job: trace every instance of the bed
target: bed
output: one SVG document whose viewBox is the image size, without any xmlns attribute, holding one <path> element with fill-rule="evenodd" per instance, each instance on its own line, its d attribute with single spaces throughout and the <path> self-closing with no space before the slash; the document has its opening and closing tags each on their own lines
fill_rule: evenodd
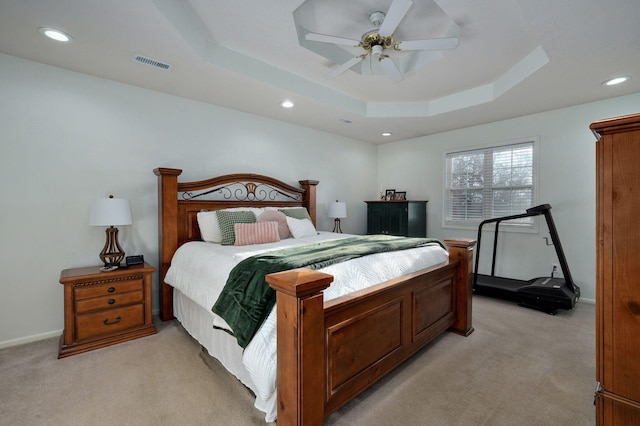
<svg viewBox="0 0 640 426">
<path fill-rule="evenodd" d="M 304 180 L 296 187 L 270 177 L 254 174 L 231 174 L 199 181 L 179 182 L 180 169 L 158 168 L 153 171 L 158 177 L 160 289 L 160 315 L 162 320 L 178 319 L 183 326 L 217 360 L 256 394 L 256 407 L 265 412 L 266 421 L 277 419 L 280 425 L 322 424 L 327 417 L 447 330 L 465 336 L 472 332 L 471 305 L 472 293 L 471 280 L 474 239 L 445 239 L 446 252 L 430 243 L 432 254 L 426 255 L 421 247 L 404 251 L 403 257 L 424 257 L 427 267 L 398 269 L 402 275 L 385 277 L 381 281 L 346 292 L 332 291 L 351 279 L 342 277 L 338 264 L 322 269 L 297 268 L 269 274 L 265 280 L 275 292 L 277 309 L 273 310 L 245 349 L 239 345 L 235 337 L 224 331 L 226 324 L 222 321 L 214 327 L 215 317 L 209 306 L 218 295 L 190 288 L 190 272 L 223 268 L 189 264 L 203 249 L 207 256 L 216 256 L 215 251 L 227 249 L 203 241 L 197 213 L 236 209 L 261 209 L 265 210 L 304 209 L 315 228 L 317 180 Z M 266 365 L 267 377 L 273 376 L 272 393 L 265 392 L 264 378 L 256 376 L 259 365 L 247 364 L 246 358 L 264 358 L 266 364 L 271 356 L 255 355 L 254 346 L 273 346 L 273 366 Z M 244 247 L 232 257 L 238 262 L 263 252 L 265 244 Z M 347 235 L 316 232 L 316 236 L 308 236 L 310 242 L 331 241 L 337 238 L 352 239 Z M 283 241 L 285 247 L 300 246 L 305 239 L 291 238 Z M 270 334 L 260 334 L 271 328 L 275 338 L 265 338 Z M 175 272 L 180 264 L 187 273 Z M 350 263 L 345 269 L 355 270 Z"/>
</svg>

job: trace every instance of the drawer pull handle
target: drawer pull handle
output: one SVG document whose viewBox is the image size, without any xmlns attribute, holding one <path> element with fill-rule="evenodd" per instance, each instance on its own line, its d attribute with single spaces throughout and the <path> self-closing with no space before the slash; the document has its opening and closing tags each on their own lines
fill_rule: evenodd
<svg viewBox="0 0 640 426">
<path fill-rule="evenodd" d="M 114 287 L 110 287 L 109 289 L 108 287 L 108 292 L 111 293 L 112 293 L 116 290 L 115 289 Z"/>
<path fill-rule="evenodd" d="M 103 325 L 113 325 L 119 323 L 121 320 L 121 316 L 117 316 L 115 320 L 116 321 L 111 322 L 110 323 L 108 319 L 104 319 L 103 323 L 105 324 Z"/>
<path fill-rule="evenodd" d="M 115 303 L 115 299 L 109 299 L 108 304 L 111 305 Z"/>
</svg>

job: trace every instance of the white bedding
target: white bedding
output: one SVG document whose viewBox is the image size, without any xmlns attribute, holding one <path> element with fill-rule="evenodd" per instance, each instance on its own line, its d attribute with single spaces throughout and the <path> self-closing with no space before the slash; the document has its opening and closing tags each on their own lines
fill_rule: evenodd
<svg viewBox="0 0 640 426">
<path fill-rule="evenodd" d="M 228 274 L 237 263 L 250 256 L 272 250 L 309 244 L 341 238 L 348 238 L 354 235 L 320 232 L 317 236 L 297 239 L 289 238 L 276 243 L 237 247 L 203 242 L 190 242 L 180 247 L 176 252 L 166 276 L 165 281 L 211 314 L 211 333 L 225 333 L 214 329 L 213 325 L 225 327 L 225 321 L 212 313 L 211 309 L 223 288 Z M 332 265 L 320 271 L 334 275 L 334 283 L 323 293 L 326 301 L 354 291 L 412 272 L 447 261 L 448 253 L 438 245 L 431 245 L 424 247 L 371 255 Z M 275 307 L 244 351 L 235 343 L 242 356 L 242 362 L 252 382 L 247 384 L 247 379 L 240 379 L 256 393 L 256 407 L 266 413 L 265 418 L 268 423 L 276 419 L 276 318 Z"/>
</svg>

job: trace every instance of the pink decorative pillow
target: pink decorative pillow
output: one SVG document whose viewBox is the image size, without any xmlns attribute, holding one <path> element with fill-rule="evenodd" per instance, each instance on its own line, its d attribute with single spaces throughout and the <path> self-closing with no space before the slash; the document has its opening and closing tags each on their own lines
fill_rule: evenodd
<svg viewBox="0 0 640 426">
<path fill-rule="evenodd" d="M 274 221 L 278 223 L 278 232 L 281 239 L 286 239 L 290 237 L 290 230 L 287 224 L 286 219 L 286 215 L 281 212 L 273 210 L 268 210 L 261 214 L 257 218 L 257 222 L 270 221 Z"/>
<path fill-rule="evenodd" d="M 234 245 L 240 246 L 276 242 L 281 241 L 278 232 L 278 223 L 274 221 L 269 221 L 267 222 L 245 223 L 234 223 L 235 241 Z"/>
</svg>

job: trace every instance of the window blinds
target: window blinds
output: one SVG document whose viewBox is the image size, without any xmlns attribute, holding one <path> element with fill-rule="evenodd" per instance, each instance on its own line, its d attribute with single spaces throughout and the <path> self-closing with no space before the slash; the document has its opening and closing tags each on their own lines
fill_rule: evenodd
<svg viewBox="0 0 640 426">
<path fill-rule="evenodd" d="M 454 152 L 446 154 L 445 207 L 445 225 L 476 225 L 486 219 L 522 213 L 534 203 L 534 169 L 533 140 L 515 144 L 492 147 L 467 151 Z M 509 224 L 531 225 L 532 221 L 530 217 L 517 221 L 510 221 Z"/>
</svg>

